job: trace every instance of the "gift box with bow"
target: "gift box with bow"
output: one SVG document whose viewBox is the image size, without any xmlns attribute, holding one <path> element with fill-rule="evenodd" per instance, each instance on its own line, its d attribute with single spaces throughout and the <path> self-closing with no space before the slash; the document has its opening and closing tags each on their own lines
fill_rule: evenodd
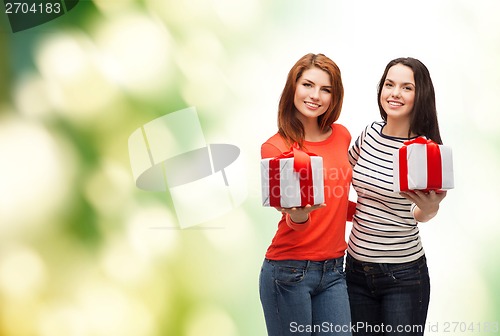
<svg viewBox="0 0 500 336">
<path fill-rule="evenodd" d="M 324 203 L 323 161 L 322 157 L 301 150 L 293 146 L 291 150 L 273 158 L 261 159 L 261 174 L 262 196 L 263 206 L 280 207 L 288 208 L 295 207 L 303 207 L 308 204 L 313 205 Z"/>
<path fill-rule="evenodd" d="M 396 192 L 414 190 L 421 190 L 425 191 L 434 190 L 446 190 L 454 188 L 452 153 L 450 146 L 439 145 L 433 141 L 419 136 L 418 138 L 404 142 L 403 146 L 393 154 L 393 190 Z"/>
</svg>

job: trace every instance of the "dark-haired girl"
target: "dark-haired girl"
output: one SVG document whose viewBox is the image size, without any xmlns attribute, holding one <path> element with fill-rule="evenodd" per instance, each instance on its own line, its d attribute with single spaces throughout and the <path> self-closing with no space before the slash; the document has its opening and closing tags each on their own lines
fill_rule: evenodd
<svg viewBox="0 0 500 336">
<path fill-rule="evenodd" d="M 379 83 L 378 92 L 378 105 L 383 121 L 368 125 L 349 150 L 349 159 L 353 169 L 352 184 L 358 195 L 356 209 L 352 219 L 353 225 L 349 240 L 346 261 L 346 272 L 352 319 L 354 335 L 423 335 L 427 314 L 430 292 L 430 284 L 426 259 L 419 232 L 418 223 L 429 221 L 436 215 L 446 192 L 426 192 L 419 191 L 398 194 L 392 191 L 392 154 L 402 146 L 404 141 L 420 136 L 442 143 L 438 125 L 434 89 L 428 69 L 422 62 L 413 58 L 398 58 L 388 63 Z"/>
</svg>

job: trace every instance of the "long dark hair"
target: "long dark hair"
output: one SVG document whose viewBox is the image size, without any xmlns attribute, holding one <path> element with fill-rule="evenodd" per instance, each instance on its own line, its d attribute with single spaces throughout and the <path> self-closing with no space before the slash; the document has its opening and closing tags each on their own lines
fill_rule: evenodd
<svg viewBox="0 0 500 336">
<path fill-rule="evenodd" d="M 299 59 L 289 72 L 286 83 L 279 102 L 278 115 L 278 132 L 284 138 L 288 145 L 290 145 L 296 142 L 302 147 L 305 135 L 303 125 L 296 115 L 297 110 L 294 104 L 294 97 L 298 80 L 302 75 L 305 70 L 316 67 L 328 73 L 330 78 L 332 89 L 331 93 L 332 97 L 330 105 L 325 113 L 318 117 L 318 125 L 322 131 L 327 131 L 330 126 L 339 118 L 342 106 L 344 91 L 340 71 L 337 65 L 329 58 L 322 54 L 315 54 L 309 53 Z"/>
<path fill-rule="evenodd" d="M 427 67 L 420 60 L 410 57 L 398 58 L 393 60 L 388 63 L 383 74 L 378 86 L 377 96 L 377 100 L 381 116 L 384 121 L 387 121 L 387 114 L 382 107 L 380 100 L 382 89 L 388 72 L 391 67 L 397 64 L 401 64 L 407 66 L 412 69 L 414 75 L 415 85 L 415 100 L 410 119 L 410 127 L 408 131 L 408 138 L 412 133 L 421 136 L 425 136 L 439 144 L 442 144 L 438 123 L 434 87 Z"/>
</svg>

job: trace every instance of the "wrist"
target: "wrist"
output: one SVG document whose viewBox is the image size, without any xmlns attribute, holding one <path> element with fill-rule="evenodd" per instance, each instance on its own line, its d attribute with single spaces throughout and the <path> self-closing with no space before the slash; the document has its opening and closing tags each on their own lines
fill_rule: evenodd
<svg viewBox="0 0 500 336">
<path fill-rule="evenodd" d="M 415 207 L 414 215 L 415 219 L 419 222 L 426 222 L 430 220 L 436 216 L 438 211 L 438 209 L 428 210 L 425 211 L 417 207 L 416 209 Z"/>
<path fill-rule="evenodd" d="M 302 232 L 308 229 L 308 228 L 310 224 L 310 218 L 303 222 L 298 222 L 298 223 L 293 221 L 290 215 L 287 214 L 286 218 L 286 222 L 287 224 L 292 230 Z"/>
<path fill-rule="evenodd" d="M 290 215 L 290 219 L 293 223 L 297 224 L 301 224 L 307 222 L 309 219 L 309 215 L 307 214 L 294 215 L 296 214 L 292 215 Z"/>
</svg>

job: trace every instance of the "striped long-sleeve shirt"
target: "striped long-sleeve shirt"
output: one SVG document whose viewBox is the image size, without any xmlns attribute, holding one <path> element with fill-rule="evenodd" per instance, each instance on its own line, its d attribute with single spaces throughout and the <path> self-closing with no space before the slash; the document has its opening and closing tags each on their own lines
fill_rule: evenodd
<svg viewBox="0 0 500 336">
<path fill-rule="evenodd" d="M 362 261 L 380 263 L 401 263 L 416 260 L 424 254 L 417 222 L 413 216 L 414 204 L 392 191 L 393 177 L 392 156 L 394 152 L 400 148 L 407 139 L 386 136 L 382 132 L 385 122 L 375 122 L 365 128 L 349 151 L 349 159 L 353 169 L 353 175 L 352 184 L 358 195 L 356 209 L 352 222 L 353 224 L 348 245 L 348 253 L 356 259 Z"/>
</svg>

